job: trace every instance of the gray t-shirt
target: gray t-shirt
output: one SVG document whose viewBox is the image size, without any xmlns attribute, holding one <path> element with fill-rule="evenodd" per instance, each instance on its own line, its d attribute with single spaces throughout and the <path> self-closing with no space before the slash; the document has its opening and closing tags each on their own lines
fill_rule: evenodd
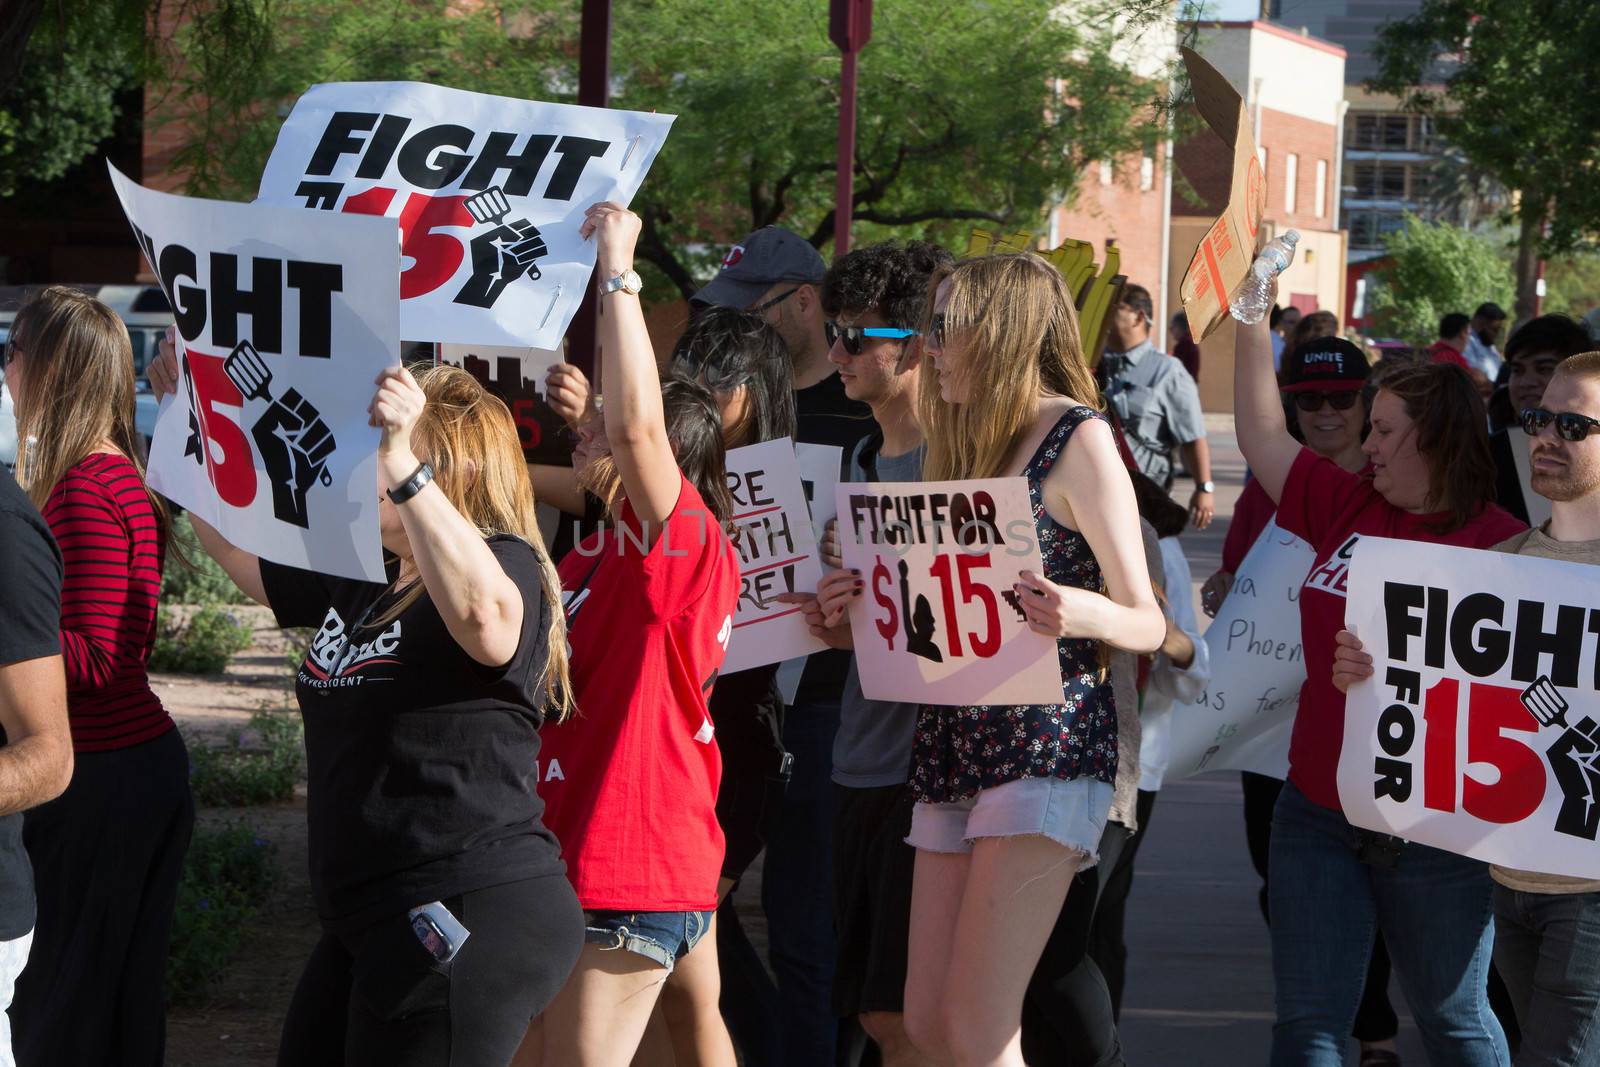
<svg viewBox="0 0 1600 1067">
<path fill-rule="evenodd" d="M 909 780 L 918 704 L 869 700 L 863 695 L 856 658 L 852 656 L 841 699 L 840 724 L 833 750 L 833 781 L 842 786 L 866 789 L 904 784 Z M 921 480 L 925 445 L 899 456 L 876 455 L 876 479 L 870 479 L 860 460 L 865 441 L 858 443 L 851 456 L 846 475 L 848 481 L 904 482 Z"/>
</svg>

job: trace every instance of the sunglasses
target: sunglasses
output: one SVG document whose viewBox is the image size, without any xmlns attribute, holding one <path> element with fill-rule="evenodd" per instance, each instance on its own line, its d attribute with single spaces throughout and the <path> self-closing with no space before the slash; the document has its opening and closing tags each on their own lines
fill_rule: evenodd
<svg viewBox="0 0 1600 1067">
<path fill-rule="evenodd" d="M 916 330 L 882 327 L 841 327 L 832 321 L 826 321 L 825 326 L 826 337 L 830 347 L 836 342 L 842 342 L 845 351 L 852 356 L 859 355 L 863 349 L 865 337 L 903 339 L 918 335 Z"/>
<path fill-rule="evenodd" d="M 8 338 L 0 352 L 0 367 L 10 366 L 20 351 L 15 333 L 12 333 Z"/>
<path fill-rule="evenodd" d="M 1360 397 L 1360 390 L 1345 390 L 1343 391 L 1301 391 L 1293 394 L 1295 406 L 1302 412 L 1313 413 L 1321 409 L 1325 402 L 1330 405 L 1337 411 L 1345 411 L 1351 409 Z"/>
<path fill-rule="evenodd" d="M 797 286 L 778 296 L 759 304 L 747 308 L 748 312 L 759 313 L 777 306 L 782 303 L 797 292 L 801 286 Z"/>
<path fill-rule="evenodd" d="M 945 344 L 947 333 L 947 324 L 946 313 L 940 312 L 932 315 L 930 326 L 930 337 L 935 347 L 942 349 Z"/>
<path fill-rule="evenodd" d="M 1522 411 L 1520 417 L 1522 428 L 1527 435 L 1537 437 L 1553 420 L 1558 436 L 1570 442 L 1582 441 L 1600 425 L 1600 421 L 1578 413 L 1570 412 L 1554 413 L 1542 408 L 1529 408 Z"/>
</svg>

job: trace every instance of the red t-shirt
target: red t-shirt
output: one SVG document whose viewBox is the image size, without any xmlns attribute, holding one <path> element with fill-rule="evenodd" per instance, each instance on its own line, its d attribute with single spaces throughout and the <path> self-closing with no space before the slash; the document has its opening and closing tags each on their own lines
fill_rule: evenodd
<svg viewBox="0 0 1600 1067">
<path fill-rule="evenodd" d="M 1335 635 L 1344 625 L 1349 560 L 1360 535 L 1415 540 L 1473 548 L 1490 548 L 1527 526 L 1496 505 L 1489 505 L 1463 527 L 1444 536 L 1427 529 L 1440 515 L 1413 515 L 1388 503 L 1365 475 L 1346 472 L 1334 462 L 1303 448 L 1289 472 L 1276 515 L 1279 526 L 1311 543 L 1317 555 L 1301 589 L 1302 640 L 1307 679 L 1302 688 L 1289 751 L 1289 778 L 1306 797 L 1325 808 L 1339 809 L 1337 770 L 1343 735 L 1344 698 L 1331 683 Z"/>
<path fill-rule="evenodd" d="M 615 528 L 592 535 L 569 553 L 558 568 L 566 606 L 576 711 L 562 723 L 547 722 L 542 731 L 537 783 L 545 805 L 545 822 L 560 841 L 569 876 L 584 909 L 680 911 L 715 909 L 725 840 L 714 813 L 722 762 L 712 731 L 706 702 L 725 655 L 739 586 L 739 564 L 732 545 L 694 487 L 683 478 L 677 504 L 663 531 L 647 552 L 641 550 L 638 518 L 625 503 Z"/>
<path fill-rule="evenodd" d="M 1430 361 L 1437 363 L 1451 363 L 1465 370 L 1471 369 L 1462 353 L 1445 342 L 1441 340 L 1434 343 L 1429 350 Z"/>
</svg>

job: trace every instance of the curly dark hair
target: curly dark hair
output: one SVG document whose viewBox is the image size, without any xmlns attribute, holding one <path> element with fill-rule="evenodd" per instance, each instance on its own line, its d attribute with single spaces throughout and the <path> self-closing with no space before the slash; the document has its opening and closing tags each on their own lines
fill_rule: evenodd
<svg viewBox="0 0 1600 1067">
<path fill-rule="evenodd" d="M 749 413 L 740 426 L 724 427 L 724 439 L 729 448 L 793 436 L 797 430 L 791 361 L 780 333 L 759 315 L 730 307 L 708 306 L 693 317 L 672 353 L 669 368 L 701 382 L 716 395 L 744 387 L 748 391 Z"/>
<path fill-rule="evenodd" d="M 925 241 L 912 241 L 901 244 L 889 241 L 853 250 L 835 261 L 824 278 L 821 294 L 822 307 L 828 316 L 835 317 L 842 312 L 856 316 L 875 309 L 892 328 L 920 330 L 927 307 L 928 280 L 935 271 L 952 267 L 956 260 L 946 249 Z"/>
</svg>

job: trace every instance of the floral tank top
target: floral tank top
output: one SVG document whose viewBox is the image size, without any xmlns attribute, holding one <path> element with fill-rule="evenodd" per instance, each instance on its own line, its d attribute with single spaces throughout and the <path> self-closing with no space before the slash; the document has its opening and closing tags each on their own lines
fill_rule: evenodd
<svg viewBox="0 0 1600 1067">
<path fill-rule="evenodd" d="M 981 790 L 1026 778 L 1092 779 L 1114 784 L 1117 766 L 1117 720 L 1109 674 L 1101 669 L 1099 641 L 1059 638 L 1058 653 L 1063 684 L 1062 703 L 1047 705 L 953 707 L 925 705 L 919 709 L 914 744 L 912 786 L 916 801 L 942 803 L 968 799 Z M 1046 578 L 1056 583 L 1101 592 L 1102 572 L 1083 535 L 1052 520 L 1043 507 L 1042 483 L 1078 425 L 1104 416 L 1083 405 L 1067 411 L 1047 435 L 1025 469 Z"/>
</svg>

